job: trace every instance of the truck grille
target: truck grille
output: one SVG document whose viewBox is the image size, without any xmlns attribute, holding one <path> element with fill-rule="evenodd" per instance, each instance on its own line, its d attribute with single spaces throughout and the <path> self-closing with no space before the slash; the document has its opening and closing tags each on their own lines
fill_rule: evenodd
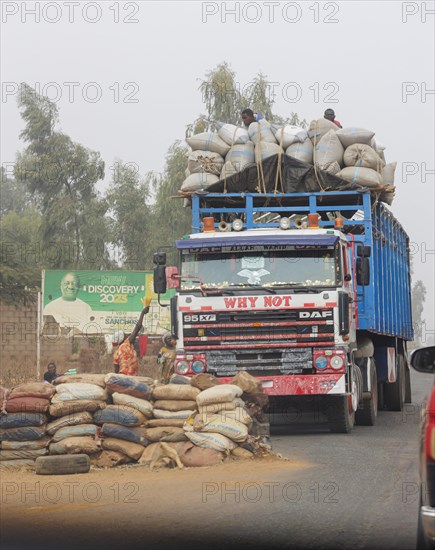
<svg viewBox="0 0 435 550">
<path fill-rule="evenodd" d="M 236 374 L 240 370 L 248 371 L 252 375 L 268 375 L 291 374 L 301 373 L 308 374 L 312 372 L 312 352 L 311 348 L 307 348 L 300 350 L 280 349 L 274 350 L 264 350 L 257 352 L 253 352 L 249 350 L 225 351 L 208 351 L 206 355 L 207 371 L 220 376 L 231 376 Z"/>
<path fill-rule="evenodd" d="M 334 344 L 333 308 L 302 308 L 293 310 L 235 311 L 215 312 L 209 315 L 200 315 L 184 314 L 183 319 L 184 350 L 238 350 L 271 349 L 275 348 L 277 353 L 283 348 L 296 348 L 324 346 Z"/>
</svg>

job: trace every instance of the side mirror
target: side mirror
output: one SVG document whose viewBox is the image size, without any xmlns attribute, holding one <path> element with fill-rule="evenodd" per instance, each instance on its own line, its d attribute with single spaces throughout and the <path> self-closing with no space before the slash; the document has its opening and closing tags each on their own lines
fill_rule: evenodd
<svg viewBox="0 0 435 550">
<path fill-rule="evenodd" d="M 358 245 L 357 248 L 357 255 L 358 257 L 362 257 L 369 258 L 371 255 L 371 248 L 370 246 Z"/>
<path fill-rule="evenodd" d="M 361 286 L 366 286 L 370 284 L 370 263 L 368 258 L 364 257 L 358 257 L 356 260 L 356 264 L 357 284 Z"/>
<path fill-rule="evenodd" d="M 412 367 L 419 372 L 426 373 L 435 373 L 435 346 L 430 346 L 432 347 L 428 347 L 417 349 L 412 352 L 411 358 L 410 362 Z"/>
<path fill-rule="evenodd" d="M 167 288 L 166 279 L 166 253 L 154 253 L 153 257 L 154 269 L 154 275 L 153 280 L 154 292 L 157 294 L 162 294 L 166 293 Z"/>
</svg>

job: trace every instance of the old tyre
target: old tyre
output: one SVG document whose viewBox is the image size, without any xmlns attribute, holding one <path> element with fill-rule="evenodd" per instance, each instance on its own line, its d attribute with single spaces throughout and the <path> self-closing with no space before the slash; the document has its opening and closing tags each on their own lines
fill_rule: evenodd
<svg viewBox="0 0 435 550">
<path fill-rule="evenodd" d="M 78 454 L 76 455 L 58 455 L 38 457 L 35 462 L 36 474 L 45 475 L 59 475 L 66 474 L 87 473 L 90 469 L 90 459 L 88 455 L 82 454 Z"/>
<path fill-rule="evenodd" d="M 385 403 L 389 410 L 394 411 L 402 411 L 405 402 L 406 384 L 405 363 L 403 355 L 398 355 L 397 360 L 397 378 L 395 383 L 384 385 L 384 397 Z"/>
<path fill-rule="evenodd" d="M 357 410 L 355 414 L 356 418 L 356 424 L 361 425 L 373 426 L 375 423 L 378 411 L 378 386 L 377 381 L 376 366 L 373 358 L 370 358 L 371 367 L 371 386 L 372 390 L 371 394 L 371 398 L 363 400 L 363 408 Z"/>
</svg>

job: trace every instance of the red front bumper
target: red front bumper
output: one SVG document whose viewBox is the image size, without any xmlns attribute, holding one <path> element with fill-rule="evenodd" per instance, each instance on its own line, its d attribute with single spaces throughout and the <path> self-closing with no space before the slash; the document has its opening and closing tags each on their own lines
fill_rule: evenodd
<svg viewBox="0 0 435 550">
<path fill-rule="evenodd" d="M 323 395 L 331 394 L 338 395 L 346 395 L 345 373 L 333 374 L 295 375 L 267 376 L 256 376 L 256 378 L 262 381 L 263 389 L 266 394 L 278 396 Z M 231 383 L 232 377 L 219 377 L 220 383 Z"/>
</svg>

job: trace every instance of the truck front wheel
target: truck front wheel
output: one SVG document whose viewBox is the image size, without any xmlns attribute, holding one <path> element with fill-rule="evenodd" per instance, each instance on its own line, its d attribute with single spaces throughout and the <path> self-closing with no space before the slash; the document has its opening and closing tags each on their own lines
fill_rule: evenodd
<svg viewBox="0 0 435 550">
<path fill-rule="evenodd" d="M 355 423 L 355 414 L 354 405 L 352 402 L 352 394 L 347 396 L 331 396 L 328 401 L 326 408 L 326 414 L 328 419 L 331 432 L 336 433 L 350 433 Z"/>
</svg>

